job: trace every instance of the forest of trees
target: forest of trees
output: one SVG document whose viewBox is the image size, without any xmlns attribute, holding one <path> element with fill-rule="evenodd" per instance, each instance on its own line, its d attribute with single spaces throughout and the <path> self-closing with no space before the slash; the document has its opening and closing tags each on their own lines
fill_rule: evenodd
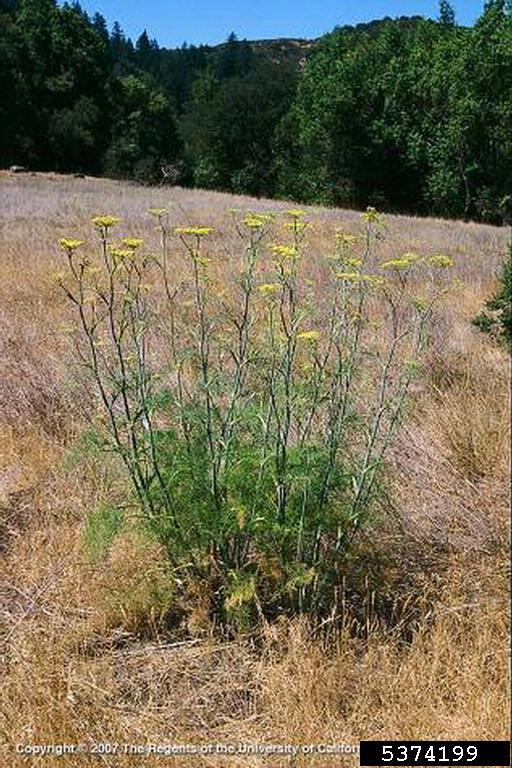
<svg viewBox="0 0 512 768">
<path fill-rule="evenodd" d="M 0 167 L 17 163 L 35 170 L 90 173 L 150 182 L 159 180 L 161 163 L 174 165 L 179 183 L 261 196 L 293 198 L 299 201 L 361 207 L 372 204 L 384 209 L 476 219 L 499 223 L 509 216 L 512 190 L 512 8 L 509 0 L 489 0 L 473 28 L 459 26 L 448 0 L 441 1 L 438 21 L 415 18 L 386 19 L 355 27 L 339 27 L 315 42 L 300 65 L 291 57 L 270 55 L 263 45 L 254 46 L 231 35 L 225 44 L 215 47 L 185 45 L 178 49 L 163 49 L 144 32 L 134 44 L 116 23 L 110 31 L 100 13 L 91 18 L 77 4 L 60 6 L 55 0 L 0 0 Z"/>
</svg>

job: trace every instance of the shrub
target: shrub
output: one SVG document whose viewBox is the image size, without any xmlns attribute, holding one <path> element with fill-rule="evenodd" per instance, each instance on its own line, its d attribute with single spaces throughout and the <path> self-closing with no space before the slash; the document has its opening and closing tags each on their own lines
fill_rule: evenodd
<svg viewBox="0 0 512 768">
<path fill-rule="evenodd" d="M 309 289 L 307 249 L 308 224 L 302 212 L 291 209 L 282 216 L 232 213 L 240 244 L 240 266 L 235 280 L 223 285 L 213 267 L 214 235 L 210 227 L 176 227 L 172 238 L 166 209 L 152 209 L 161 243 L 158 255 L 147 254 L 142 240 L 126 238 L 116 243 L 111 234 L 119 220 L 110 216 L 95 217 L 101 258 L 96 259 L 79 240 L 61 240 L 70 269 L 57 280 L 79 314 L 77 350 L 99 404 L 104 445 L 122 462 L 130 482 L 133 502 L 146 528 L 166 550 L 178 592 L 200 582 L 208 585 L 212 613 L 227 624 L 245 628 L 259 617 L 298 611 L 320 616 L 335 610 L 345 559 L 358 532 L 373 515 L 381 498 L 383 462 L 403 413 L 411 380 L 416 375 L 436 303 L 447 289 L 441 275 L 453 262 L 444 255 L 424 258 L 408 253 L 375 267 L 373 253 L 374 240 L 383 234 L 383 223 L 373 208 L 365 211 L 361 234 L 340 231 L 322 266 L 324 302 L 316 305 Z M 186 256 L 188 278 L 176 283 L 175 242 Z M 415 295 L 416 274 L 426 270 L 431 278 L 423 295 Z M 286 232 L 286 237 L 276 240 L 278 230 Z"/>
<path fill-rule="evenodd" d="M 486 303 L 482 312 L 471 322 L 485 333 L 492 333 L 501 339 L 509 349 L 512 344 L 512 239 L 509 245 L 509 252 L 507 257 L 503 264 L 499 290 Z"/>
</svg>

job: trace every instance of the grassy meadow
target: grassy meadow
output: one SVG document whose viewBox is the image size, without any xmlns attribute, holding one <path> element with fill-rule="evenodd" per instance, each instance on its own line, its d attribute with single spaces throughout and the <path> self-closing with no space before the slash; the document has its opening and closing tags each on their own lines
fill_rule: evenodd
<svg viewBox="0 0 512 768">
<path fill-rule="evenodd" d="M 230 292 L 240 246 L 228 209 L 283 211 L 289 204 L 179 188 L 151 188 L 104 180 L 37 174 L 0 174 L 0 513 L 2 636 L 1 764 L 10 767 L 47 762 L 15 754 L 17 743 L 182 743 L 355 744 L 361 739 L 508 739 L 508 632 L 510 359 L 502 348 L 470 324 L 495 287 L 507 240 L 507 230 L 481 224 L 388 215 L 372 256 L 379 264 L 408 252 L 451 256 L 458 287 L 436 305 L 431 335 L 419 374 L 411 385 L 407 415 L 389 449 L 385 464 L 387 502 L 375 520 L 363 527 L 353 549 L 340 600 L 340 621 L 314 624 L 302 617 L 264 620 L 258 631 L 223 636 L 212 627 L 200 582 L 177 619 L 169 584 L 168 563 L 161 545 L 126 523 L 106 547 L 90 516 L 99 503 L 115 506 L 123 496 L 123 475 L 110 470 L 101 454 L 81 448 L 93 405 L 68 337 L 77 317 L 53 276 L 66 266 L 60 238 L 94 239 L 91 217 L 100 213 L 120 216 L 119 234 L 143 238 L 149 249 L 158 250 L 158 234 L 148 208 L 166 206 L 172 227 L 213 227 L 207 246 L 214 283 Z M 359 212 L 306 207 L 307 279 L 314 306 L 321 313 L 325 301 L 323 255 L 329 251 L 337 227 L 358 235 L 362 226 Z M 165 765 L 214 766 L 357 765 L 356 757 L 165 757 Z M 85 754 L 61 764 L 73 766 L 138 764 L 135 757 Z M 187 281 L 186 255 L 175 236 L 169 245 L 173 277 Z M 155 358 L 164 353 L 165 339 L 156 335 L 151 344 Z M 164 758 L 146 756 L 139 763 L 160 766 Z"/>
</svg>

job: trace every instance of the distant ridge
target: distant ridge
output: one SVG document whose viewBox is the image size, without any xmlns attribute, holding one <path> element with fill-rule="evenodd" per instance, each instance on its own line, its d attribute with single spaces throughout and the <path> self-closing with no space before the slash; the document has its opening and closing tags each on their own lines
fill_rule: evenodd
<svg viewBox="0 0 512 768">
<path fill-rule="evenodd" d="M 320 42 L 322 38 L 330 34 L 329 32 L 322 37 L 310 39 L 306 38 L 292 38 L 284 37 L 252 40 L 242 39 L 238 41 L 249 44 L 253 51 L 263 55 L 275 64 L 288 62 L 302 68 L 308 56 Z M 332 31 L 342 30 L 356 34 L 367 33 L 371 35 L 376 34 L 384 24 L 393 21 L 403 27 L 411 27 L 424 20 L 422 16 L 416 15 L 402 16 L 394 18 L 386 17 L 365 22 L 354 25 L 339 25 Z M 209 48 L 222 50 L 228 43 L 224 42 L 213 46 L 205 46 Z"/>
<path fill-rule="evenodd" d="M 264 57 L 275 64 L 289 63 L 299 67 L 303 66 L 307 57 L 315 47 L 320 39 L 292 38 L 281 37 L 281 38 L 258 39 L 254 40 L 240 39 L 239 42 L 249 45 L 254 52 Z M 211 46 L 205 46 L 211 50 L 221 50 L 227 46 L 227 41 L 219 44 Z"/>
<path fill-rule="evenodd" d="M 262 53 L 275 63 L 289 62 L 302 67 L 307 57 L 315 47 L 318 41 L 317 39 L 284 38 L 278 38 L 276 39 L 265 39 L 248 41 L 255 52 Z"/>
</svg>

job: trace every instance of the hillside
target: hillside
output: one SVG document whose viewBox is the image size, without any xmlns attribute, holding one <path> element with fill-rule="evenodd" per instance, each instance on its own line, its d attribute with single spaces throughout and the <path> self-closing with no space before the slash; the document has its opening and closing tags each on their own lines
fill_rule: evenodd
<svg viewBox="0 0 512 768">
<path fill-rule="evenodd" d="M 307 203 L 362 209 L 372 205 L 389 212 L 441 216 L 499 224 L 511 219 L 512 142 L 509 127 L 512 117 L 512 18 L 508 4 L 491 0 L 472 27 L 459 26 L 453 7 L 443 1 L 438 21 L 415 16 L 378 19 L 354 26 L 340 25 L 315 40 L 281 39 L 253 41 L 239 40 L 233 32 L 221 46 L 187 45 L 166 49 L 144 31 L 137 40 L 128 39 L 118 22 L 110 30 L 102 14 L 89 15 L 78 5 L 48 0 L 23 0 L 0 4 L 0 91 L 0 168 L 21 165 L 37 171 L 89 174 L 146 183 L 160 183 L 163 167 L 181 185 L 277 199 L 288 198 Z"/>
<path fill-rule="evenodd" d="M 248 41 L 253 50 L 257 53 L 263 54 L 267 58 L 273 63 L 291 62 L 299 67 L 304 66 L 307 57 L 314 49 L 316 44 L 315 40 L 285 38 L 276 38 L 276 39 Z"/>
<path fill-rule="evenodd" d="M 357 211 L 312 206 L 289 214 L 290 203 L 181 188 L 150 188 L 105 179 L 0 174 L 0 297 L 2 328 L 0 354 L 0 508 L 3 669 L 1 721 L 10 768 L 26 765 L 26 756 L 16 753 L 15 744 L 241 744 L 333 744 L 333 754 L 317 753 L 314 765 L 357 765 L 357 757 L 339 751 L 365 738 L 508 739 L 507 593 L 509 474 L 509 370 L 506 352 L 469 323 L 493 291 L 506 240 L 505 229 L 475 223 L 397 216 L 386 216 L 370 262 L 377 266 L 414 252 L 426 260 L 442 252 L 457 282 L 437 305 L 428 347 L 410 393 L 405 418 L 386 460 L 386 498 L 348 558 L 337 615 L 317 624 L 284 615 L 263 621 L 258 630 L 226 634 L 213 622 L 208 579 L 196 580 L 185 603 L 164 547 L 145 530 L 127 493 L 127 479 L 94 436 L 104 425 L 100 404 L 76 356 L 78 316 L 59 286 L 69 267 L 61 238 L 86 240 L 80 247 L 98 270 L 100 239 L 90 220 L 97 214 L 119 216 L 114 237 L 144 238 L 143 252 L 159 253 L 162 231 L 155 227 L 168 214 L 171 273 L 188 291 L 194 263 L 207 271 L 219 313 L 239 284 L 238 272 L 244 252 L 230 209 L 258 212 L 246 226 L 260 228 L 268 212 L 276 212 L 261 258 L 268 259 L 274 244 L 290 237 L 289 221 L 307 224 L 301 264 L 310 309 L 326 322 L 327 292 L 324 263 L 338 229 L 356 240 L 366 226 Z M 189 256 L 175 227 L 207 232 L 202 262 Z M 193 766 L 241 766 L 234 752 L 220 757 L 195 754 Z M 166 293 L 157 271 L 147 289 L 160 312 Z M 159 361 L 169 348 L 162 329 L 151 338 L 152 361 Z M 282 756 L 264 757 L 244 757 L 244 765 L 282 767 Z M 86 748 L 72 765 L 93 767 L 99 759 Z M 137 757 L 122 754 L 104 764 L 133 765 Z M 183 300 L 178 307 L 190 326 L 194 304 Z M 382 320 L 368 327 L 369 343 L 380 338 Z M 380 317 L 385 295 L 376 294 L 369 306 Z M 415 295 L 424 296 L 428 277 L 416 278 Z M 156 768 L 163 758 L 148 753 L 143 764 Z M 311 765 L 311 756 L 298 754 L 296 766 Z M 147 212 L 164 206 L 169 214 Z M 120 261 L 131 255 L 117 250 Z"/>
<path fill-rule="evenodd" d="M 290 63 L 300 68 L 304 66 L 309 55 L 315 50 L 322 38 L 314 39 L 299 39 L 283 37 L 269 39 L 247 40 L 241 41 L 248 44 L 255 53 L 275 64 Z M 387 17 L 353 25 L 338 25 L 333 32 L 341 32 L 349 41 L 352 36 L 355 40 L 359 35 L 377 35 L 387 24 L 393 24 L 402 29 L 411 29 L 425 21 L 422 16 L 402 16 L 395 19 Z M 227 43 L 223 43 L 212 47 L 212 51 L 225 52 Z"/>
</svg>

